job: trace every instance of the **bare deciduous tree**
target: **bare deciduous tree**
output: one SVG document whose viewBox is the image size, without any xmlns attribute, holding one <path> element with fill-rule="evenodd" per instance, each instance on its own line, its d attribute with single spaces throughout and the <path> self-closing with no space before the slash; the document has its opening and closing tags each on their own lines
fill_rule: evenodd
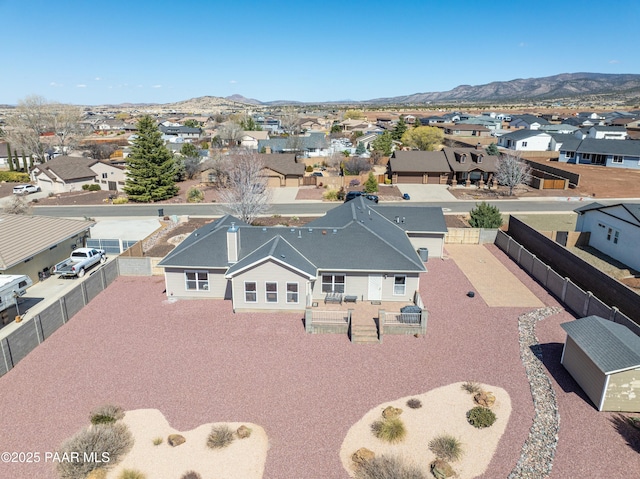
<svg viewBox="0 0 640 479">
<path fill-rule="evenodd" d="M 52 146 L 57 146 L 62 154 L 74 146 L 78 137 L 78 124 L 82 113 L 80 109 L 73 106 L 47 102 L 45 98 L 35 95 L 19 101 L 15 111 L 6 120 L 5 137 L 14 147 L 41 162 L 47 161 L 47 150 Z M 50 143 L 43 142 L 44 133 L 53 133 Z"/>
<path fill-rule="evenodd" d="M 529 182 L 531 177 L 531 169 L 528 164 L 523 161 L 518 154 L 512 154 L 508 153 L 501 156 L 498 161 L 495 175 L 496 181 L 501 185 L 509 187 L 509 196 L 513 196 L 513 189 L 518 186 Z"/>
<path fill-rule="evenodd" d="M 264 173 L 264 164 L 259 155 L 244 149 L 238 149 L 231 152 L 225 159 L 226 166 L 225 171 L 227 178 L 227 188 L 222 191 L 221 198 L 227 205 L 228 210 L 234 215 L 246 223 L 250 223 L 255 220 L 257 216 L 266 212 L 270 205 L 270 193 L 267 187 L 267 178 Z"/>
<path fill-rule="evenodd" d="M 13 196 L 5 205 L 2 210 L 3 213 L 10 214 L 30 214 L 32 209 L 31 203 L 25 198 L 17 195 L 13 195 Z"/>
<path fill-rule="evenodd" d="M 343 166 L 346 174 L 354 175 L 358 175 L 363 172 L 371 171 L 371 164 L 367 159 L 359 157 L 353 157 L 348 159 L 343 162 Z"/>
<path fill-rule="evenodd" d="M 241 139 L 244 131 L 242 127 L 237 123 L 232 121 L 228 121 L 222 125 L 219 129 L 219 135 L 218 135 L 221 139 L 234 144 L 231 146 L 237 146 Z"/>
<path fill-rule="evenodd" d="M 300 117 L 297 111 L 292 107 L 283 107 L 280 116 L 281 125 L 284 131 L 292 135 L 298 133 L 299 129 L 299 123 Z"/>
</svg>

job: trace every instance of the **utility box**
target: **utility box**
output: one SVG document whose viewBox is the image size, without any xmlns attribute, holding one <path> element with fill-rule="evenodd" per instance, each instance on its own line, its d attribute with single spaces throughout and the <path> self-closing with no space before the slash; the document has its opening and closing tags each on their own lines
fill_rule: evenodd
<svg viewBox="0 0 640 479">
<path fill-rule="evenodd" d="M 429 251 L 428 253 L 428 248 L 424 247 L 422 247 L 418 249 L 418 253 L 420 257 L 423 262 L 427 262 L 428 261 L 428 257 Z"/>
</svg>

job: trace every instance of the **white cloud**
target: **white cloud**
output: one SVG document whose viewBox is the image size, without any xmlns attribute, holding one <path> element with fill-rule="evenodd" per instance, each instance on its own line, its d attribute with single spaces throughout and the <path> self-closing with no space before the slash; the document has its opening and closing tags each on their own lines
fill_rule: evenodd
<svg viewBox="0 0 640 479">
<path fill-rule="evenodd" d="M 77 84 L 76 87 L 79 88 L 85 88 L 88 86 L 85 84 Z"/>
<path fill-rule="evenodd" d="M 620 61 L 616 59 L 613 59 L 609 61 L 609 64 L 616 64 L 620 63 Z"/>
<path fill-rule="evenodd" d="M 50 86 L 55 87 L 62 87 L 63 85 L 64 84 L 60 84 L 56 82 L 50 82 Z"/>
<path fill-rule="evenodd" d="M 159 85 L 153 85 L 152 88 L 160 88 L 163 86 L 161 85 L 157 84 Z"/>
<path fill-rule="evenodd" d="M 95 80 L 96 81 L 100 81 L 101 79 L 101 77 L 95 77 L 94 81 Z"/>
</svg>

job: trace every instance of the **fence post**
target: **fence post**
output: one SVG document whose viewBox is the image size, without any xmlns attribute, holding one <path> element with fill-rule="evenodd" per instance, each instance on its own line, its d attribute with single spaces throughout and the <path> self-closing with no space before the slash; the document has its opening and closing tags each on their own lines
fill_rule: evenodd
<svg viewBox="0 0 640 479">
<path fill-rule="evenodd" d="M 566 294 L 568 283 L 571 280 L 567 277 L 564 278 L 564 279 L 562 291 L 561 295 L 561 299 L 563 303 L 565 302 Z"/>
<path fill-rule="evenodd" d="M 612 306 L 614 307 L 611 307 L 611 314 L 609 319 L 613 322 L 616 322 L 616 316 L 618 315 L 619 311 L 619 310 L 616 306 Z"/>
<path fill-rule="evenodd" d="M 13 363 L 11 360 L 10 353 L 6 350 L 6 346 L 8 342 L 6 338 L 2 338 L 0 341 L 0 348 L 2 351 L 3 358 L 4 360 L 5 366 L 7 373 L 13 367 Z"/>
<path fill-rule="evenodd" d="M 545 264 L 546 268 L 546 273 L 545 280 L 543 284 L 545 287 L 546 288 L 548 283 L 549 273 L 551 269 L 551 268 L 549 265 Z"/>
<path fill-rule="evenodd" d="M 41 340 L 40 333 L 38 326 L 39 320 L 39 315 L 35 315 L 33 319 L 34 326 L 36 330 L 37 340 L 38 338 L 38 344 L 41 344 L 44 339 L 44 336 Z"/>
<path fill-rule="evenodd" d="M 61 315 L 63 323 L 65 325 L 68 320 L 68 318 L 66 308 L 66 303 L 63 295 L 59 300 L 59 302 L 61 310 Z"/>
<path fill-rule="evenodd" d="M 382 309 L 379 309 L 378 316 L 378 323 L 379 335 L 378 333 L 379 339 L 379 343 L 382 343 L 383 340 L 384 326 L 386 319 L 386 311 Z"/>
<path fill-rule="evenodd" d="M 591 291 L 587 291 L 587 295 L 585 299 L 585 303 L 584 303 L 582 316 L 584 317 L 587 316 L 592 296 L 593 298 L 593 294 Z"/>
<path fill-rule="evenodd" d="M 305 312 L 305 330 L 308 334 L 312 332 L 312 310 L 306 307 Z"/>
<path fill-rule="evenodd" d="M 88 303 L 88 295 L 86 289 L 85 282 L 82 282 L 80 285 L 80 289 L 82 294 L 83 302 L 83 307 L 87 305 Z"/>
</svg>

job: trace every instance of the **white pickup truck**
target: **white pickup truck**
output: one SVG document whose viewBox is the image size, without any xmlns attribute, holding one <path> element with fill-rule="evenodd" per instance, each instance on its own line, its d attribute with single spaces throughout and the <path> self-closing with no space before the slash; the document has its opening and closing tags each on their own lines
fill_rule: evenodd
<svg viewBox="0 0 640 479">
<path fill-rule="evenodd" d="M 76 276 L 80 278 L 84 276 L 86 270 L 98 263 L 105 263 L 107 259 L 105 251 L 101 249 L 85 248 L 79 248 L 74 250 L 69 258 L 55 265 L 54 270 L 54 274 L 58 274 L 62 277 L 71 277 Z"/>
</svg>

